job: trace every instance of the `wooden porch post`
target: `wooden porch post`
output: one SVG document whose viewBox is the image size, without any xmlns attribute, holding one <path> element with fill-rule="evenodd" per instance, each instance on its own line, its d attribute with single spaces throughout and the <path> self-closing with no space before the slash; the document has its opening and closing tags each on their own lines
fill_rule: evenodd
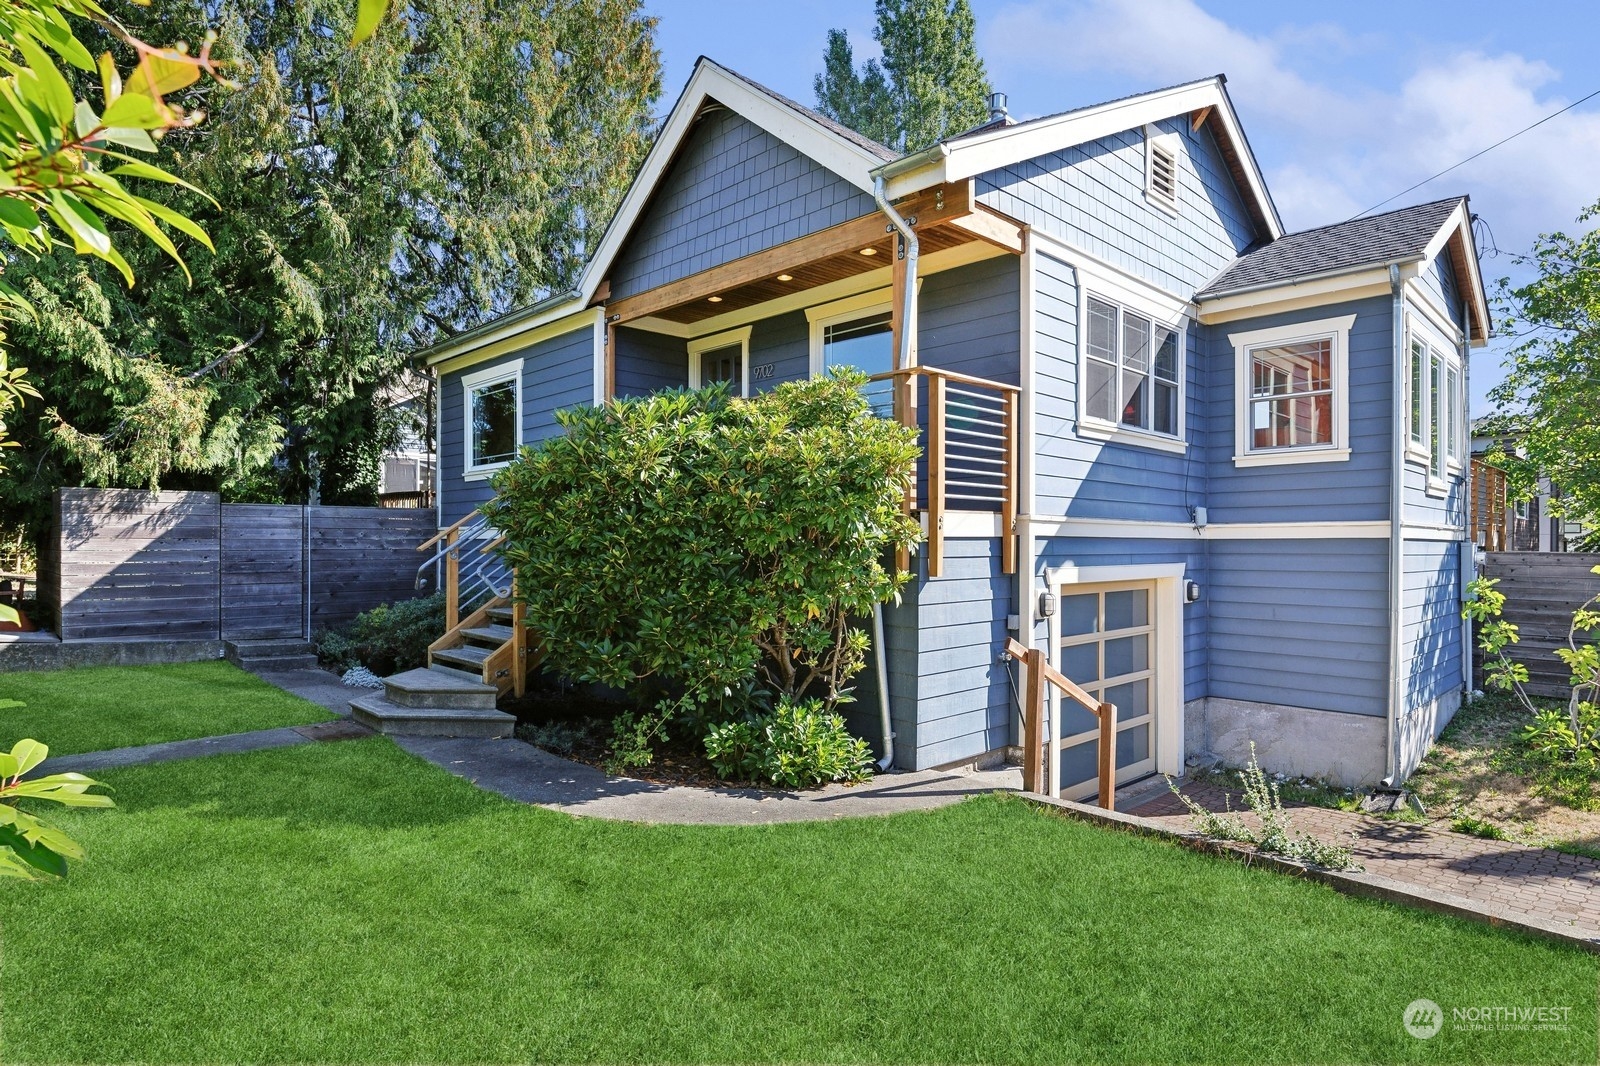
<svg viewBox="0 0 1600 1066">
<path fill-rule="evenodd" d="M 445 580 L 445 599 L 446 631 L 454 630 L 459 622 L 459 556 L 458 549 L 459 529 L 452 529 L 446 536 L 447 551 L 444 558 Z"/>
<path fill-rule="evenodd" d="M 946 381 L 942 374 L 928 373 L 929 409 L 926 456 L 927 470 L 927 503 L 925 511 L 928 524 L 927 544 L 928 556 L 928 576 L 932 578 L 942 576 L 943 536 L 942 526 L 945 507 L 945 439 Z"/>
<path fill-rule="evenodd" d="M 1096 711 L 1099 723 L 1098 758 L 1098 798 L 1100 806 L 1107 810 L 1114 810 L 1117 708 L 1111 703 L 1101 703 Z"/>
<path fill-rule="evenodd" d="M 1017 567 L 1018 532 L 1017 528 L 1018 486 L 1019 475 L 1018 434 L 1020 407 L 1020 394 L 1015 392 L 1006 393 L 1004 421 L 1004 457 L 1001 511 L 1001 552 L 1002 574 L 1015 574 Z"/>
<path fill-rule="evenodd" d="M 1045 673 L 1044 650 L 1037 648 L 1029 648 L 1024 659 L 1027 674 L 1025 687 L 1023 787 L 1026 792 L 1047 792 L 1047 784 L 1043 779 L 1043 744 L 1055 740 L 1042 736 L 1046 678 Z"/>
</svg>

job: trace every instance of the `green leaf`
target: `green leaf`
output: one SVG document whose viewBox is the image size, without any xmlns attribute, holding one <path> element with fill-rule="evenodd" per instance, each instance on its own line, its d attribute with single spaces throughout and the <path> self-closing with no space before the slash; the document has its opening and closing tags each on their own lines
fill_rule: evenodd
<svg viewBox="0 0 1600 1066">
<path fill-rule="evenodd" d="M 41 221 L 35 209 L 27 203 L 15 197 L 0 196 L 0 222 L 26 230 L 35 230 L 41 225 Z"/>
<path fill-rule="evenodd" d="M 73 237 L 75 245 L 80 253 L 88 253 L 103 257 L 111 251 L 111 241 L 103 221 L 77 197 L 56 190 L 51 192 L 49 212 L 51 216 L 63 230 Z"/>
<path fill-rule="evenodd" d="M 101 118 L 101 124 L 107 127 L 127 127 L 147 130 L 164 128 L 166 122 L 157 109 L 153 100 L 147 96 L 135 93 L 125 93 L 109 104 Z"/>
<path fill-rule="evenodd" d="M 17 742 L 13 747 L 10 753 L 17 764 L 16 774 L 25 774 L 43 762 L 48 755 L 48 747 L 32 739 L 24 739 Z"/>
<path fill-rule="evenodd" d="M 351 45 L 359 45 L 373 34 L 386 13 L 388 6 L 388 0 L 359 0 L 356 24 Z"/>
<path fill-rule="evenodd" d="M 131 160 L 112 169 L 107 173 L 116 177 L 129 177 L 145 179 L 177 185 L 204 196 L 215 205 L 215 199 L 198 187 L 156 166 L 137 160 Z"/>
<path fill-rule="evenodd" d="M 67 861 L 64 856 L 41 844 L 30 842 L 20 833 L 10 826 L 0 826 L 0 847 L 5 849 L 32 867 L 48 875 L 63 878 L 67 873 Z"/>
<path fill-rule="evenodd" d="M 136 196 L 130 198 L 157 218 L 192 237 L 214 252 L 214 245 L 205 230 L 186 216 L 162 204 Z"/>
<path fill-rule="evenodd" d="M 66 127 L 72 122 L 75 106 L 75 100 L 70 87 L 46 52 L 26 34 L 19 34 L 14 39 L 15 47 L 21 52 L 39 90 L 38 94 L 26 93 L 25 97 L 40 104 L 58 127 Z M 20 89 L 24 83 L 19 71 L 18 83 Z"/>
</svg>

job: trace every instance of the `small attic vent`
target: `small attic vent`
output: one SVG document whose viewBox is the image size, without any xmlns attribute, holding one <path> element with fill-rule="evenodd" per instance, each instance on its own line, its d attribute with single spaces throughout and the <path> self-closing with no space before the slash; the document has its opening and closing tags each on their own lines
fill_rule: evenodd
<svg viewBox="0 0 1600 1066">
<path fill-rule="evenodd" d="M 1153 204 L 1169 212 L 1177 213 L 1177 165 L 1175 149 L 1162 138 L 1149 140 L 1147 196 Z"/>
</svg>

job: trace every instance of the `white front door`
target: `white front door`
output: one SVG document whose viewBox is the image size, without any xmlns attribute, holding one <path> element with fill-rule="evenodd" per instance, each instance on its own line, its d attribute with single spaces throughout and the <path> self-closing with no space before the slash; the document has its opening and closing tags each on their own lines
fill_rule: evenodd
<svg viewBox="0 0 1600 1066">
<path fill-rule="evenodd" d="M 1156 581 L 1064 585 L 1060 588 L 1057 665 L 1060 671 L 1099 700 L 1117 707 L 1116 780 L 1119 786 L 1155 772 L 1158 678 Z M 1060 795 L 1072 799 L 1093 798 L 1098 790 L 1098 718 L 1073 699 L 1062 698 L 1059 705 Z"/>
</svg>

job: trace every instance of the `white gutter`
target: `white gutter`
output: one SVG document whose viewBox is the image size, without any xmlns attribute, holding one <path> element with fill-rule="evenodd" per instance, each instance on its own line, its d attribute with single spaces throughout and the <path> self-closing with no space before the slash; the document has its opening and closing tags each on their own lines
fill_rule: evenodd
<svg viewBox="0 0 1600 1066">
<path fill-rule="evenodd" d="M 1394 788 L 1400 784 L 1398 730 L 1402 693 L 1400 671 L 1403 619 L 1403 528 L 1405 429 L 1405 377 L 1407 362 L 1404 340 L 1404 285 L 1399 264 L 1391 263 L 1388 269 L 1393 298 L 1392 315 L 1392 380 L 1391 473 L 1389 551 L 1389 687 L 1386 716 L 1387 736 L 1384 784 Z"/>
<path fill-rule="evenodd" d="M 896 354 L 896 369 L 903 369 L 909 366 L 916 320 L 917 267 L 920 244 L 913 229 L 888 201 L 885 192 L 885 178 L 880 174 L 874 176 L 874 200 L 904 242 L 906 279 L 901 318 L 900 349 Z M 884 753 L 878 765 L 881 770 L 888 770 L 893 764 L 895 754 L 882 621 L 882 608 L 880 603 L 874 607 L 874 638 L 878 674 Z"/>
</svg>

